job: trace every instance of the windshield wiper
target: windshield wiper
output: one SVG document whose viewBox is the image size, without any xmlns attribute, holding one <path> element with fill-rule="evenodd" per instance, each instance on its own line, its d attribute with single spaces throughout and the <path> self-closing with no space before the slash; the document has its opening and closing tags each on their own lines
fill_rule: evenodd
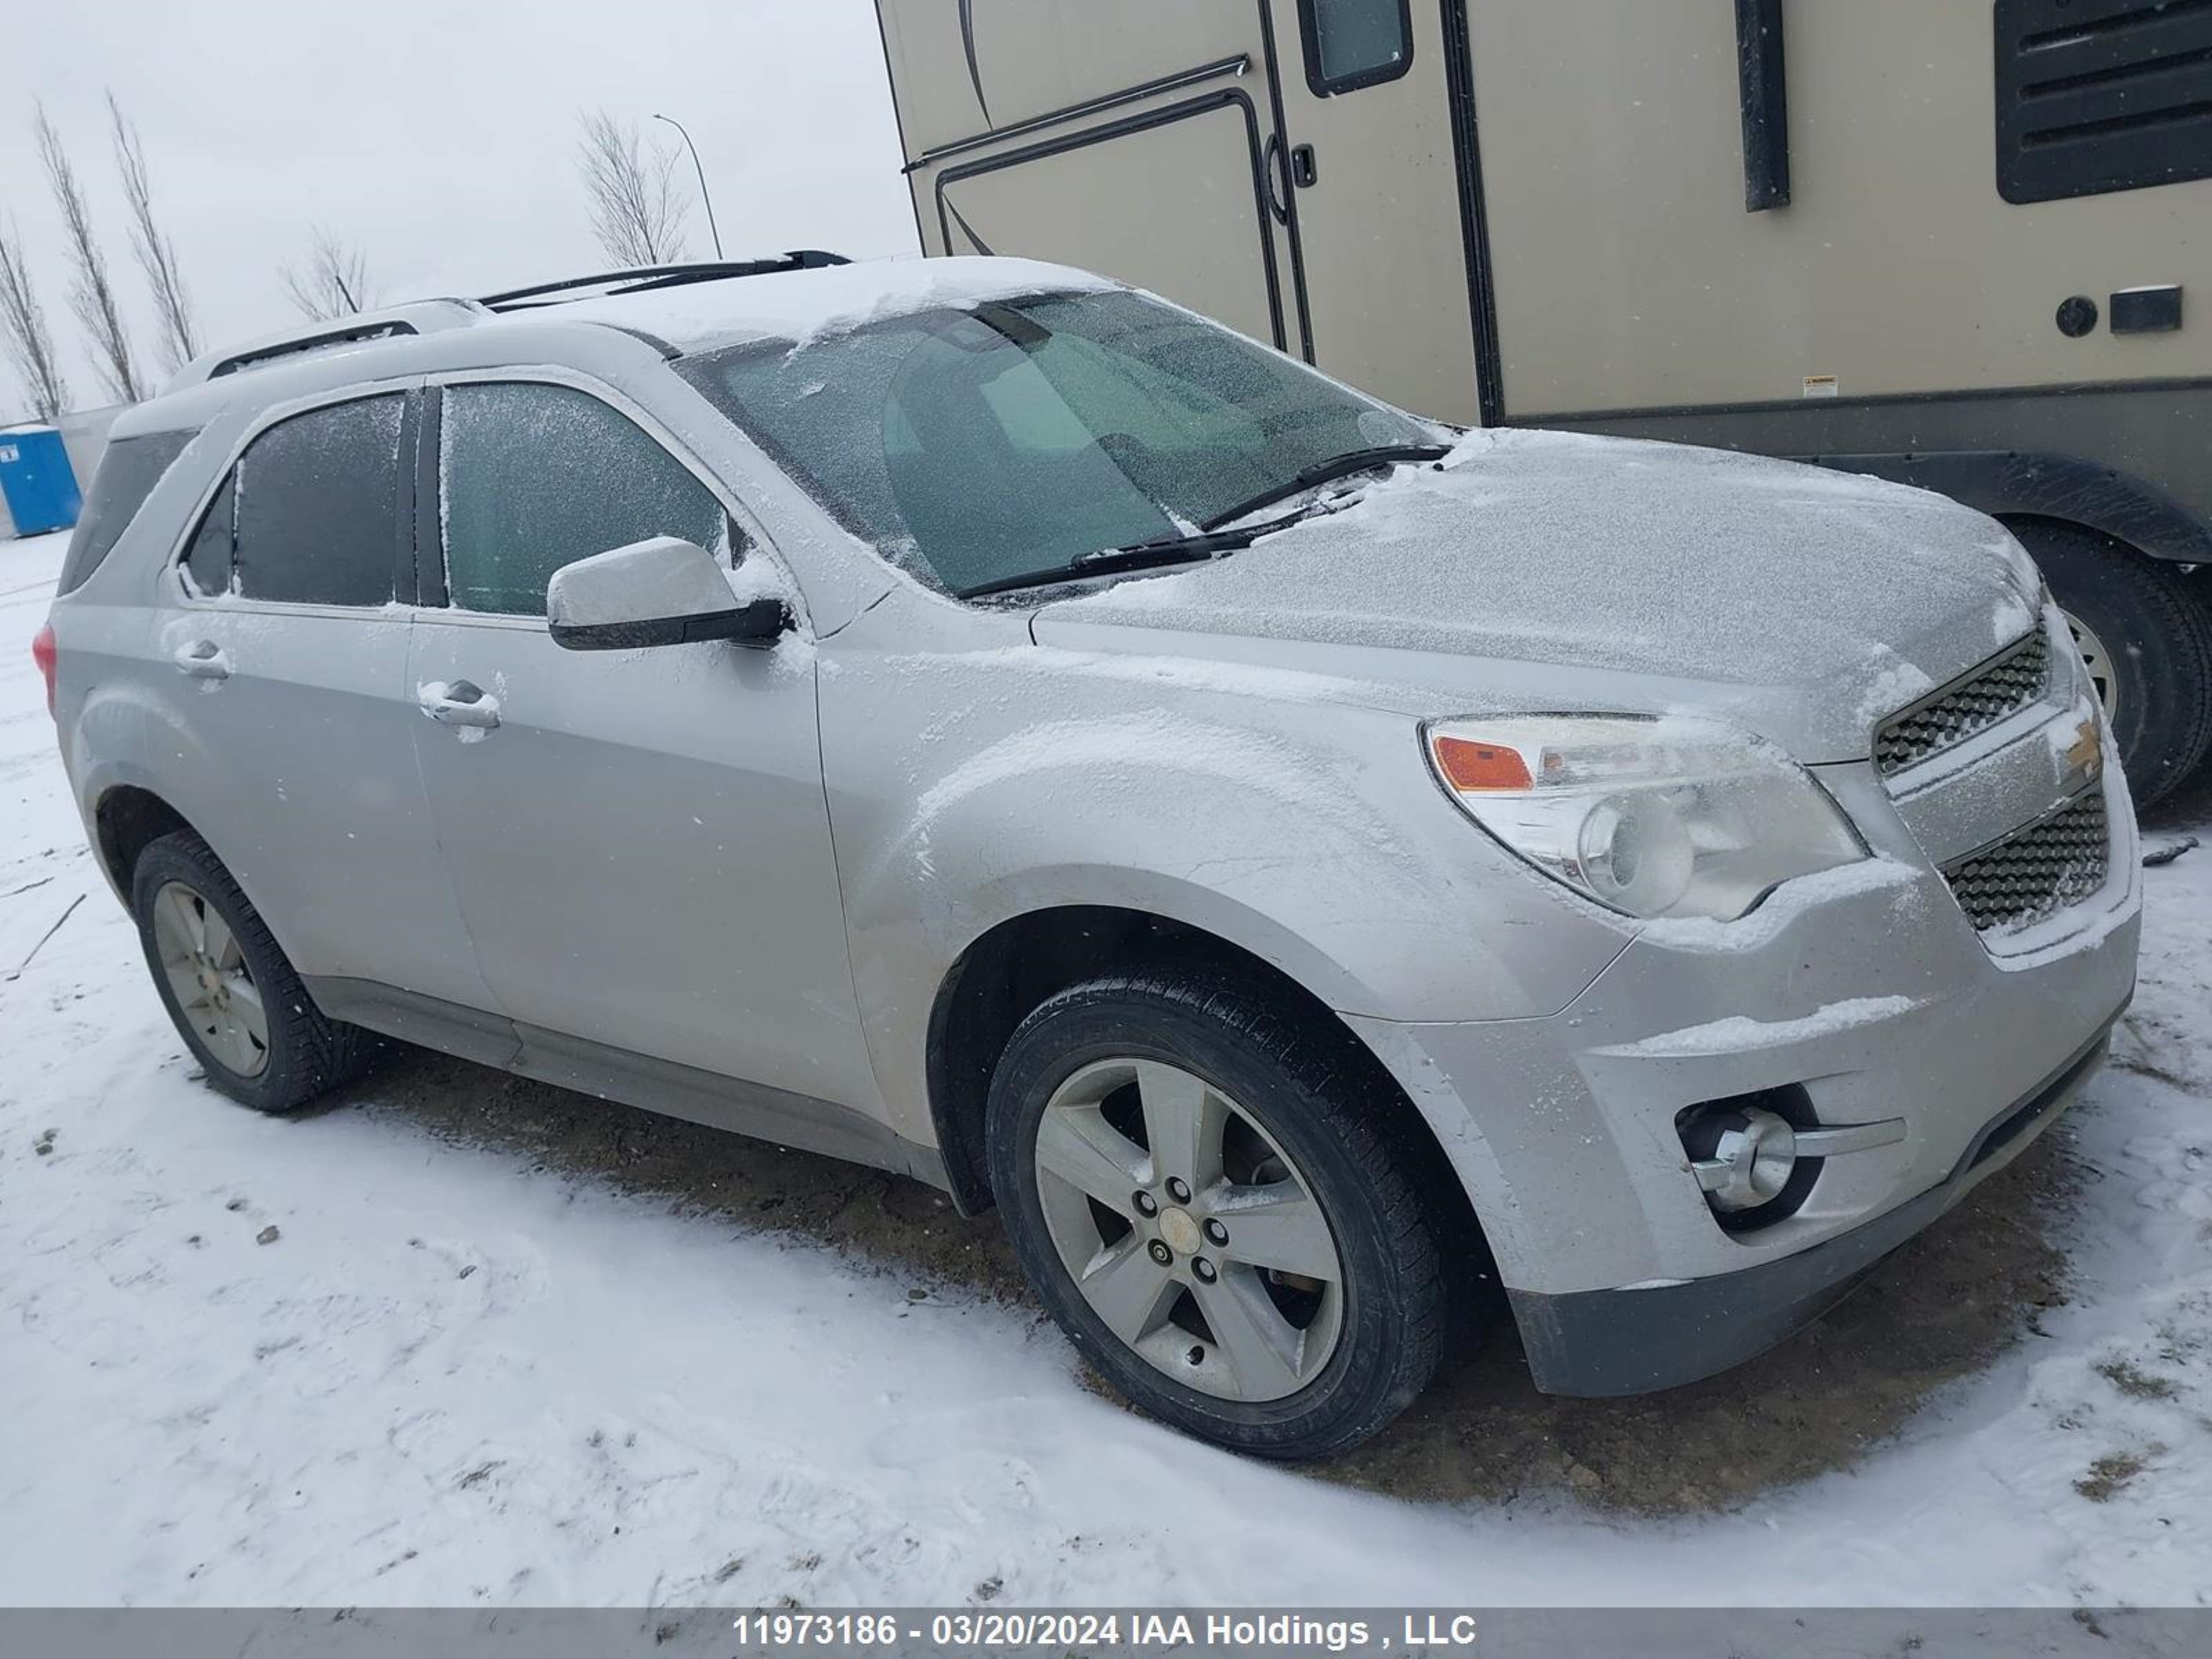
<svg viewBox="0 0 2212 1659">
<path fill-rule="evenodd" d="M 1293 519 L 1284 519 L 1248 526 L 1170 536 L 1123 546 L 1101 549 L 1081 554 L 1059 566 L 995 580 L 959 590 L 957 596 L 963 599 L 1093 576 L 1206 560 L 1223 551 L 1242 549 L 1265 534 L 1286 526 Z"/>
<path fill-rule="evenodd" d="M 1100 574 L 1201 561 L 1222 551 L 1240 549 L 1306 516 L 1304 510 L 1255 525 L 1225 527 L 1279 501 L 1345 477 L 1401 462 L 1436 460 L 1451 453 L 1449 445 L 1407 444 L 1376 447 L 1343 453 L 1304 468 L 1296 477 L 1205 521 L 1197 531 L 1082 554 L 1060 566 L 999 579 L 960 590 L 956 597 L 965 599 Z"/>
<path fill-rule="evenodd" d="M 1346 453 L 1306 467 L 1288 480 L 1206 520 L 1201 528 L 1212 531 L 1296 494 L 1357 473 L 1401 462 L 1436 460 L 1449 453 L 1449 447 L 1437 444 L 1405 444 L 1376 447 Z"/>
</svg>

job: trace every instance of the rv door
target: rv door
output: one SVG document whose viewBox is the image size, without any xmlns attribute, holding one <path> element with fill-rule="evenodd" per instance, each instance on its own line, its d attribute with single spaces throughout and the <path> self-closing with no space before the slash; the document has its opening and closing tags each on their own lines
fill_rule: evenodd
<svg viewBox="0 0 2212 1659">
<path fill-rule="evenodd" d="M 1285 257 L 1268 213 L 1261 115 L 1253 96 L 1255 84 L 1232 63 L 1192 86 L 1118 105 L 1096 120 L 1060 122 L 1019 137 L 982 143 L 917 168 L 914 179 L 928 252 L 1017 254 L 1084 267 L 1157 291 L 1265 342 L 1296 352 Z"/>
<path fill-rule="evenodd" d="M 1472 423 L 1479 418 L 1476 358 L 1453 127 L 1446 28 L 1460 30 L 1455 49 L 1466 48 L 1464 6 L 1443 0 L 1267 0 L 1279 68 L 1286 151 L 1282 156 L 1316 363 L 1338 377 L 1431 416 Z"/>
</svg>

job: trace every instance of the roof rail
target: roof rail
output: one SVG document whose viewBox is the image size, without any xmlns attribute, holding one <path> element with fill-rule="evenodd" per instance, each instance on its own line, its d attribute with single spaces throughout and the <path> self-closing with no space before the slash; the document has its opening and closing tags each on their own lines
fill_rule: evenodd
<svg viewBox="0 0 2212 1659">
<path fill-rule="evenodd" d="M 485 296 L 480 304 L 495 313 L 562 303 L 574 299 L 635 294 L 690 283 L 841 265 L 851 263 L 845 255 L 806 248 L 750 260 L 687 263 L 628 268 L 588 276 L 550 282 Z M 602 290 L 595 296 L 584 290 Z"/>
<path fill-rule="evenodd" d="M 422 301 L 265 337 L 245 347 L 208 354 L 184 366 L 164 390 L 174 391 L 315 350 L 396 337 L 435 332 L 482 322 L 489 314 L 485 307 L 473 300 L 450 298 Z"/>
<path fill-rule="evenodd" d="M 431 333 L 481 324 L 495 313 L 531 309 L 581 298 L 635 294 L 689 283 L 839 265 L 851 263 L 844 255 L 807 248 L 750 260 L 679 264 L 630 268 L 530 286 L 476 300 L 462 298 L 427 299 L 268 336 L 241 348 L 207 354 L 184 366 L 163 390 L 173 392 L 310 352 L 397 337 Z"/>
</svg>

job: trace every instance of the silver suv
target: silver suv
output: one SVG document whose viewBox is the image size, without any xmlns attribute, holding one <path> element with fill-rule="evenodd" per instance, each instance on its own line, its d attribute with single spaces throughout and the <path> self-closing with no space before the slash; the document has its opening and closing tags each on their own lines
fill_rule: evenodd
<svg viewBox="0 0 2212 1659">
<path fill-rule="evenodd" d="M 1807 1322 L 2045 1128 L 2097 1060 L 2134 984 L 2140 880 L 2130 806 L 2082 665 L 2030 562 L 1993 522 L 1937 495 L 1766 460 L 1644 443 L 1426 424 L 1162 301 L 1063 268 L 981 258 L 855 265 L 812 253 L 416 304 L 202 362 L 118 422 L 42 640 L 64 759 L 99 858 L 139 925 L 156 988 L 215 1087 L 263 1110 L 292 1110 L 354 1073 L 383 1036 L 922 1179 L 972 1214 L 996 1204 L 1039 1294 L 1079 1349 L 1133 1401 L 1194 1434 L 1273 1457 L 1330 1454 L 1371 1435 L 1416 1395 L 1494 1277 L 1541 1390 L 1605 1395 L 1679 1384 L 1746 1358 Z"/>
</svg>

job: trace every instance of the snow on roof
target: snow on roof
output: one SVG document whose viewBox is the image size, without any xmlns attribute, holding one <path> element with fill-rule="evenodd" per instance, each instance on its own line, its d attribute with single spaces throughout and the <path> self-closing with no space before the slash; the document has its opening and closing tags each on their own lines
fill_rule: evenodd
<svg viewBox="0 0 2212 1659">
<path fill-rule="evenodd" d="M 642 331 L 688 351 L 763 338 L 807 341 L 884 318 L 941 307 L 961 307 L 1040 291 L 1101 290 L 1120 285 L 1073 267 L 1010 258 L 954 257 L 940 258 L 894 258 L 691 283 L 633 295 L 612 295 L 502 313 L 502 320 L 539 323 L 585 321 Z"/>
</svg>

